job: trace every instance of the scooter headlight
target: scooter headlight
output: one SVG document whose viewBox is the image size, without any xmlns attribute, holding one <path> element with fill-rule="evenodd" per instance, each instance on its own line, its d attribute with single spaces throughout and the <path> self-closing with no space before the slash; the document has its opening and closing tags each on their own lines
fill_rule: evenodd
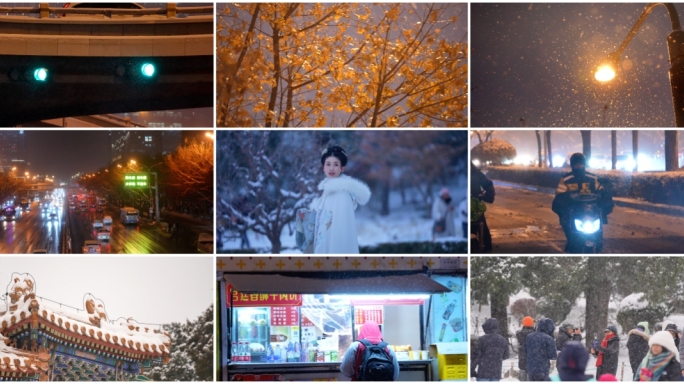
<svg viewBox="0 0 684 384">
<path fill-rule="evenodd" d="M 582 221 L 577 219 L 574 220 L 576 229 L 581 232 L 587 234 L 592 234 L 596 232 L 600 229 L 601 222 L 599 218 L 593 221 Z"/>
</svg>

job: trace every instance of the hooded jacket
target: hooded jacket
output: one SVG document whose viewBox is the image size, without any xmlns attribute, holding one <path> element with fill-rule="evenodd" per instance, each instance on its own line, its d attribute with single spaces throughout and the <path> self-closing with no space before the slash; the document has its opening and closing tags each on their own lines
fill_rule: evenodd
<svg viewBox="0 0 684 384">
<path fill-rule="evenodd" d="M 316 212 L 313 253 L 320 254 L 359 254 L 358 238 L 354 212 L 358 205 L 365 205 L 370 200 L 371 192 L 367 185 L 357 179 L 344 175 L 334 178 L 325 178 L 318 186 L 318 190 L 322 191 L 322 195 L 311 204 L 311 209 Z"/>
<path fill-rule="evenodd" d="M 577 341 L 581 341 L 582 339 L 581 335 L 572 333 L 572 329 L 568 330 L 568 328 L 560 327 L 558 335 L 555 341 L 557 351 L 562 351 L 563 347 L 567 342 L 572 340 Z"/>
<path fill-rule="evenodd" d="M 528 377 L 532 378 L 536 376 L 543 375 L 548 378 L 550 369 L 550 360 L 556 360 L 557 356 L 556 348 L 553 336 L 555 325 L 551 319 L 545 318 L 540 321 L 536 332 L 531 333 L 526 339 L 525 348 L 527 359 L 527 370 Z"/>
<path fill-rule="evenodd" d="M 488 318 L 482 326 L 485 335 L 479 338 L 477 342 L 471 363 L 471 377 L 483 378 L 500 380 L 502 376 L 502 366 L 503 360 L 508 359 L 510 355 L 508 343 L 504 337 L 499 334 L 499 327 L 498 320 L 494 318 Z"/>
<path fill-rule="evenodd" d="M 552 377 L 552 381 L 589 381 L 593 377 L 590 375 L 586 375 L 585 372 L 589 358 L 589 355 L 585 347 L 579 341 L 568 341 L 564 346 L 558 359 L 558 367 L 559 375 Z"/>
<path fill-rule="evenodd" d="M 637 329 L 633 329 L 629 331 L 628 336 L 627 347 L 629 355 L 630 366 L 632 367 L 632 372 L 636 372 L 639 365 L 647 354 L 649 350 L 648 342 L 650 337 L 648 331 L 648 322 L 642 322 L 637 324 L 645 327 L 645 331 L 643 332 Z"/>
<path fill-rule="evenodd" d="M 356 355 L 360 342 L 354 341 L 343 357 L 341 362 L 340 369 L 341 373 L 345 376 L 351 378 L 355 377 L 356 371 L 360 368 L 356 366 Z M 365 339 L 374 344 L 377 344 L 383 341 L 380 329 L 377 323 L 373 321 L 366 321 L 359 331 L 358 339 L 361 340 Z M 390 356 L 392 360 L 394 368 L 394 381 L 397 380 L 399 373 L 399 367 L 395 352 L 388 348 Z"/>
</svg>

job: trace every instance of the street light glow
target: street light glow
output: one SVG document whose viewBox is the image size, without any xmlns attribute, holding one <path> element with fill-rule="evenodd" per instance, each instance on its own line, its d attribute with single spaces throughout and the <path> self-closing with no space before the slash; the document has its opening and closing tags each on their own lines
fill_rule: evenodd
<svg viewBox="0 0 684 384">
<path fill-rule="evenodd" d="M 595 74 L 596 81 L 597 80 L 601 82 L 607 82 L 615 78 L 616 74 L 615 68 L 610 64 L 604 64 L 599 66 Z"/>
</svg>

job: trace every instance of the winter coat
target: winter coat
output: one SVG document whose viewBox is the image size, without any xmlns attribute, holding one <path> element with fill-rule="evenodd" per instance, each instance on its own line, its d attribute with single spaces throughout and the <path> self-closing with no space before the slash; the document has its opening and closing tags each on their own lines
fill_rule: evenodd
<svg viewBox="0 0 684 384">
<path fill-rule="evenodd" d="M 318 189 L 323 191 L 321 196 L 311 204 L 311 209 L 316 211 L 316 219 L 314 235 L 313 253 L 320 254 L 359 254 L 358 238 L 354 212 L 358 205 L 364 205 L 370 200 L 371 192 L 367 185 L 357 179 L 344 175 L 334 178 L 326 178 L 318 185 Z"/>
<path fill-rule="evenodd" d="M 551 378 L 551 381 L 593 381 L 593 376 L 584 374 L 585 372 L 589 358 L 588 350 L 578 341 L 564 344 L 564 348 L 558 358 L 558 374 Z"/>
<path fill-rule="evenodd" d="M 545 318 L 540 321 L 536 331 L 527 336 L 525 344 L 525 351 L 527 359 L 526 372 L 529 378 L 539 375 L 549 376 L 550 366 L 550 360 L 556 360 L 557 356 L 555 344 L 553 337 L 555 327 L 552 320 Z"/>
<path fill-rule="evenodd" d="M 455 223 L 456 209 L 455 202 L 450 197 L 448 202 L 441 197 L 437 197 L 434 201 L 432 209 L 432 220 L 435 222 L 445 219 L 445 230 L 440 233 L 435 232 L 435 238 L 452 237 L 456 237 L 456 232 Z"/>
<path fill-rule="evenodd" d="M 619 342 L 620 340 L 618 335 L 616 335 L 607 341 L 607 348 L 602 347 L 600 344 L 596 346 L 595 350 L 598 352 L 603 352 L 602 371 L 604 373 L 609 373 L 616 374 L 618 366 L 618 362 Z"/>
<path fill-rule="evenodd" d="M 560 352 L 567 341 L 581 341 L 582 339 L 581 335 L 575 334 L 571 334 L 567 332 L 567 329 L 563 328 L 561 328 L 555 342 L 556 346 L 556 350 Z"/>
<path fill-rule="evenodd" d="M 650 336 L 643 332 L 637 329 L 629 330 L 628 336 L 627 347 L 629 354 L 629 360 L 632 372 L 636 372 L 639 365 L 644 358 L 647 354 L 650 348 L 648 342 Z"/>
<path fill-rule="evenodd" d="M 526 370 L 527 358 L 525 351 L 525 344 L 527 336 L 535 331 L 533 327 L 523 327 L 522 329 L 516 332 L 516 338 L 518 342 L 519 353 L 518 360 L 518 368 L 522 370 Z"/>
<path fill-rule="evenodd" d="M 500 380 L 502 376 L 502 365 L 504 360 L 510 358 L 508 343 L 504 337 L 499 334 L 499 327 L 498 320 L 494 318 L 488 318 L 482 327 L 486 335 L 479 338 L 473 354 L 473 359 L 471 362 L 471 377 L 483 378 Z"/>
<path fill-rule="evenodd" d="M 665 370 L 661 375 L 658 381 L 682 381 L 682 376 L 681 372 L 680 363 L 676 359 L 672 359 L 668 364 L 665 369 Z"/>
</svg>

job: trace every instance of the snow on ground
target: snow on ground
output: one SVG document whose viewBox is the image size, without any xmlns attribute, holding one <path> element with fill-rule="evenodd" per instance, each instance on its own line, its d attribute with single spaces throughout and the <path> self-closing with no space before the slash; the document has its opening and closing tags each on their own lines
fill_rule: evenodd
<svg viewBox="0 0 684 384">
<path fill-rule="evenodd" d="M 430 212 L 416 195 L 415 200 L 420 202 L 402 204 L 401 196 L 398 190 L 390 193 L 390 215 L 381 217 L 379 202 L 372 200 L 368 206 L 359 207 L 356 211 L 356 222 L 359 246 L 370 246 L 385 243 L 394 243 L 420 241 L 431 241 L 433 222 L 430 216 Z M 282 254 L 298 254 L 302 253 L 296 248 L 294 232 L 294 222 L 283 230 L 280 238 L 283 249 Z M 247 234 L 250 244 L 250 248 L 267 251 L 271 250 L 271 244 L 267 237 L 249 230 Z M 241 242 L 239 236 L 233 232 L 224 232 L 223 237 L 224 249 L 239 249 Z M 455 226 L 457 236 L 447 240 L 456 241 L 466 241 L 461 224 L 458 220 L 459 216 L 455 214 L 456 218 Z M 462 188 L 463 197 L 454 197 L 458 210 L 458 203 L 464 198 L 466 190 Z M 451 189 L 453 196 L 457 196 L 457 188 L 453 187 Z M 410 193 L 407 193 L 407 201 L 411 200 Z"/>
<path fill-rule="evenodd" d="M 633 381 L 633 376 L 629 360 L 628 350 L 626 346 L 628 338 L 627 334 L 628 330 L 622 330 L 616 321 L 617 310 L 625 305 L 643 304 L 643 302 L 638 302 L 639 294 L 632 294 L 621 300 L 612 297 L 609 306 L 608 323 L 617 326 L 620 337 L 620 348 L 619 352 L 617 378 L 621 381 Z M 491 317 L 491 310 L 490 306 L 471 301 L 471 328 L 478 337 L 484 335 L 482 326 L 487 318 Z M 503 376 L 502 381 L 518 381 L 518 351 L 517 339 L 513 336 L 509 340 L 512 347 L 511 358 L 503 361 Z M 575 302 L 570 312 L 564 321 L 556 325 L 556 333 L 560 324 L 570 323 L 576 326 L 585 327 L 585 316 L 586 300 L 582 294 Z M 509 315 L 509 333 L 513 335 L 522 328 L 521 320 Z M 509 298 L 508 313 L 512 305 L 517 300 L 531 297 L 527 291 L 523 290 Z M 684 325 L 684 314 L 672 314 L 665 319 L 673 322 L 681 329 Z M 591 355 L 585 373 L 589 375 L 596 375 L 596 358 Z M 551 376 L 558 373 L 553 361 Z M 584 341 L 587 336 L 584 332 L 582 336 Z M 652 331 L 655 325 L 650 325 Z M 476 381 L 472 377 L 470 381 Z"/>
</svg>

